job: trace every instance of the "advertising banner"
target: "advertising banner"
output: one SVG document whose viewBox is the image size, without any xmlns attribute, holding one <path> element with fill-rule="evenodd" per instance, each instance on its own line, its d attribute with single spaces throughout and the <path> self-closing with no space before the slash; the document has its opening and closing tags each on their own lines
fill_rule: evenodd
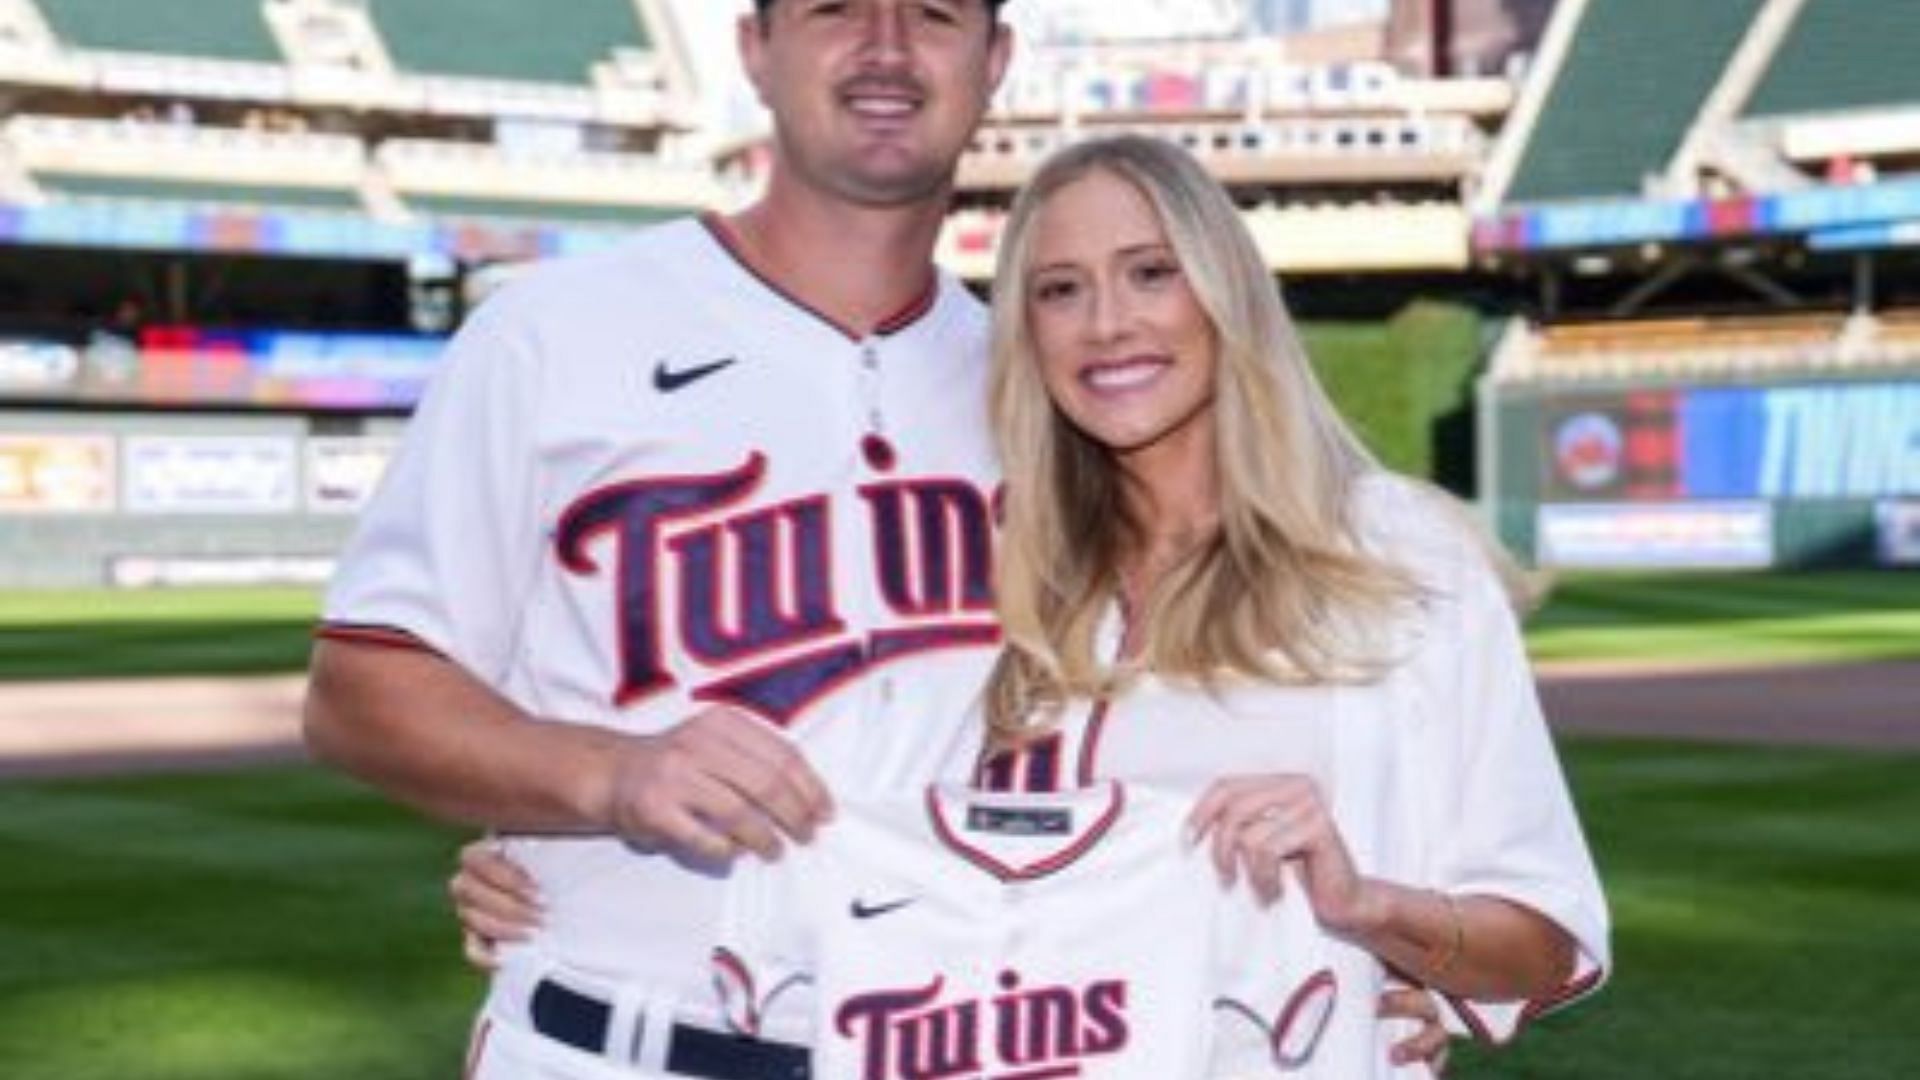
<svg viewBox="0 0 1920 1080">
<path fill-rule="evenodd" d="M 308 510 L 318 513 L 352 513 L 358 511 L 374 491 L 397 444 L 394 439 L 367 437 L 314 437 L 307 440 L 306 505 Z"/>
<path fill-rule="evenodd" d="M 1920 500 L 1884 500 L 1876 505 L 1877 551 L 1882 565 L 1905 567 L 1920 566 Z"/>
<path fill-rule="evenodd" d="M 125 381 L 112 391 L 129 400 L 214 402 L 327 409 L 408 409 L 417 401 L 444 348 L 444 340 L 435 336 L 365 333 L 217 330 L 191 326 L 152 326 L 140 331 L 133 365 Z"/>
<path fill-rule="evenodd" d="M 1633 503 L 1544 504 L 1537 508 L 1537 561 L 1543 566 L 1562 568 L 1766 568 L 1775 562 L 1771 504 L 1766 502 L 1669 504 Z"/>
<path fill-rule="evenodd" d="M 0 433 L 0 514 L 102 512 L 113 510 L 115 489 L 114 446 L 111 436 L 100 435 Z"/>
<path fill-rule="evenodd" d="M 116 556 L 108 562 L 108 579 L 115 587 L 132 588 L 218 586 L 244 586 L 278 584 L 320 585 L 326 583 L 333 570 L 336 560 L 327 556 L 285 555 L 234 555 L 230 556 Z"/>
<path fill-rule="evenodd" d="M 71 394 L 74 389 L 80 366 L 79 353 L 72 345 L 57 342 L 17 339 L 0 341 L 0 395 L 43 396 Z"/>
<path fill-rule="evenodd" d="M 124 441 L 124 509 L 144 513 L 266 513 L 291 511 L 296 507 L 296 466 L 294 440 L 289 436 L 130 436 Z"/>
<path fill-rule="evenodd" d="M 1553 501 L 1610 501 L 1866 499 L 1920 495 L 1920 380 L 1700 387 L 1572 396 L 1551 402 L 1542 414 L 1543 493 Z"/>
</svg>

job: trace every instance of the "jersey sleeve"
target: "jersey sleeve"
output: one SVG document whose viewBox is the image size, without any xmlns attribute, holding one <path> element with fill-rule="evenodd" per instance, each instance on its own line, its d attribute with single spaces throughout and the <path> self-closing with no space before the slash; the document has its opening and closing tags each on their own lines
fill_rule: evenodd
<svg viewBox="0 0 1920 1080">
<path fill-rule="evenodd" d="M 711 959 L 714 988 L 721 1014 L 733 1031 L 754 1036 L 773 1033 L 776 1010 L 784 1028 L 811 1018 L 796 1015 L 786 1002 L 799 997 L 791 992 L 812 976 L 815 967 L 802 888 L 812 862 L 812 845 L 791 845 L 775 863 L 748 856 L 737 862 L 727 882 Z"/>
<path fill-rule="evenodd" d="M 1420 691 L 1429 713 L 1421 727 L 1421 760 L 1403 774 L 1415 778 L 1430 834 L 1426 846 L 1431 886 L 1458 894 L 1494 896 L 1524 905 L 1558 924 L 1575 940 L 1580 955 L 1569 983 L 1539 1001 L 1494 1003 L 1449 998 L 1450 1028 L 1496 1043 L 1512 1038 L 1526 1019 L 1586 994 L 1601 984 L 1610 965 L 1609 916 L 1602 889 L 1541 709 L 1515 617 L 1505 591 L 1470 538 L 1442 551 L 1448 566 L 1438 600 L 1442 613 L 1426 645 Z"/>
<path fill-rule="evenodd" d="M 535 428 L 539 412 L 541 370 L 531 334 L 510 286 L 481 306 L 452 340 L 376 494 L 365 509 L 330 584 L 319 634 L 325 637 L 424 647 L 449 657 L 483 679 L 496 683 L 510 656 L 520 608 L 537 565 L 542 532 L 536 504 Z"/>
</svg>

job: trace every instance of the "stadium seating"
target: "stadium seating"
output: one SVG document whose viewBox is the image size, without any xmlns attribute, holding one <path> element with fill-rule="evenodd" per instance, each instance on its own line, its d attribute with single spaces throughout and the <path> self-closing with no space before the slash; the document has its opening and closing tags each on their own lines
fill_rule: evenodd
<svg viewBox="0 0 1920 1080">
<path fill-rule="evenodd" d="M 271 203 L 362 210 L 357 192 L 365 166 L 361 141 L 350 136 L 254 131 L 177 123 L 15 116 L 1 130 L 14 155 L 45 194 L 188 199 L 192 201 L 228 201 L 235 190 L 246 192 L 246 202 L 272 195 Z"/>
<path fill-rule="evenodd" d="M 397 68 L 423 74 L 467 76 L 480 79 L 582 84 L 595 62 L 605 59 L 613 48 L 643 48 L 648 43 L 631 0 L 560 0 L 539 5 L 537 22 L 530 22 L 528 0 L 367 0 Z"/>
<path fill-rule="evenodd" d="M 1541 327 L 1520 343 L 1507 342 L 1495 370 L 1502 381 L 1554 381 L 1670 379 L 1881 368 L 1910 369 L 1920 358 L 1920 311 L 1893 311 L 1873 317 L 1830 312 L 1785 313 L 1761 316 L 1695 316 L 1558 324 Z"/>
<path fill-rule="evenodd" d="M 1510 203 L 1588 196 L 1639 196 L 1646 176 L 1662 171 L 1763 0 L 1713 0 L 1709 3 L 1675 3 L 1670 0 L 1590 0 L 1577 34 L 1544 103 L 1505 199 Z"/>
<path fill-rule="evenodd" d="M 1311 183 L 1320 181 L 1387 182 L 1407 180 L 1455 181 L 1471 173 L 1484 155 L 1486 138 L 1471 120 L 1463 116 L 1409 116 L 1277 119 L 1260 122 L 1210 123 L 1192 121 L 1152 124 L 1063 126 L 993 126 L 981 131 L 962 170 L 964 188 L 1014 188 L 1049 153 L 1075 139 L 1124 127 L 1148 131 L 1178 142 L 1206 161 L 1213 174 L 1227 184 Z"/>
<path fill-rule="evenodd" d="M 352 136 L 302 132 L 280 132 L 205 126 L 192 123 L 125 119 L 104 120 L 24 115 L 5 121 L 6 137 L 29 167 L 155 175 L 203 174 L 209 179 L 260 178 L 290 182 L 356 181 L 363 154 L 361 140 Z"/>
<path fill-rule="evenodd" d="M 393 192 L 413 208 L 433 213 L 479 213 L 494 204 L 513 217 L 540 216 L 543 209 L 556 220 L 581 218 L 652 219 L 674 212 L 707 207 L 722 201 L 723 193 L 710 170 L 695 163 L 675 164 L 650 155 L 605 152 L 537 153 L 511 151 L 497 146 L 430 140 L 390 139 L 380 146 L 374 156 Z"/>
<path fill-rule="evenodd" d="M 261 14 L 261 0 L 195 0 L 189 5 L 141 0 L 37 0 L 51 29 L 68 47 L 101 51 L 129 52 L 264 62 L 280 62 L 281 55 Z"/>
<path fill-rule="evenodd" d="M 1744 111 L 1751 117 L 1912 104 L 1920 81 L 1915 78 L 1916 57 L 1920 57 L 1920 12 L 1910 4 L 1853 0 L 1807 0 Z"/>
</svg>

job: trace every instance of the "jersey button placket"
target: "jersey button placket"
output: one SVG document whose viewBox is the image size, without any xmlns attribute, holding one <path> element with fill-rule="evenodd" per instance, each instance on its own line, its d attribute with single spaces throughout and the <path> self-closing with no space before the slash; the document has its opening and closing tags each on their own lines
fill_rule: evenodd
<svg viewBox="0 0 1920 1080">
<path fill-rule="evenodd" d="M 860 361 L 863 405 L 868 435 L 881 436 L 885 434 L 880 391 L 880 358 L 878 344 L 872 337 L 861 342 Z"/>
</svg>

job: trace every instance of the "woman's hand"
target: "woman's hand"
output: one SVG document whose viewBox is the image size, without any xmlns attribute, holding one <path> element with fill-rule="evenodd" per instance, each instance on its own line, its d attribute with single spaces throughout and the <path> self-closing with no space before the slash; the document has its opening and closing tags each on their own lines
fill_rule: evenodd
<svg viewBox="0 0 1920 1080">
<path fill-rule="evenodd" d="M 1223 882 L 1230 885 L 1244 875 L 1258 899 L 1270 905 L 1284 892 L 1283 865 L 1294 861 L 1317 920 L 1328 930 L 1345 935 L 1363 931 L 1383 918 L 1383 899 L 1375 882 L 1359 874 L 1314 779 L 1301 774 L 1270 774 L 1229 777 L 1214 782 L 1197 801 L 1187 823 L 1193 843 L 1210 842 L 1212 857 Z"/>
<path fill-rule="evenodd" d="M 460 850 L 458 868 L 447 884 L 455 915 L 463 928 L 462 947 L 467 961 L 485 972 L 497 968 L 500 943 L 526 941 L 539 926 L 542 907 L 535 882 L 527 872 L 505 854 L 495 838 L 482 838 L 464 845 Z"/>
</svg>

